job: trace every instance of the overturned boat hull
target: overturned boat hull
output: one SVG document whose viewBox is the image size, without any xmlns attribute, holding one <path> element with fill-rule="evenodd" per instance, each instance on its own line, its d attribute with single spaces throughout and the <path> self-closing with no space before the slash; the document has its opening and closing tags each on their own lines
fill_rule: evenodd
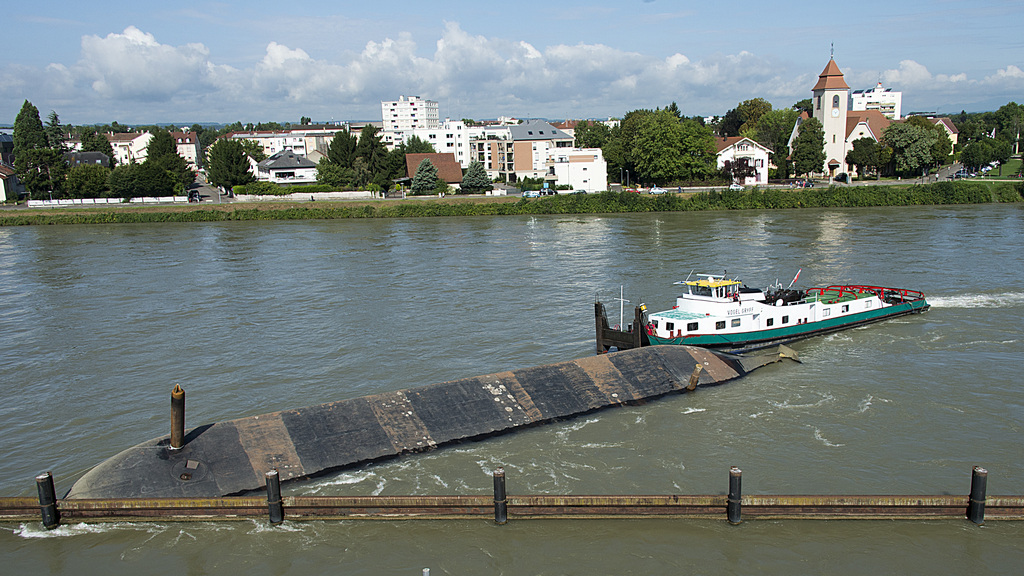
<svg viewBox="0 0 1024 576">
<path fill-rule="evenodd" d="M 181 449 L 171 449 L 168 437 L 155 438 L 124 451 L 93 468 L 73 485 L 67 498 L 120 498 L 213 497 L 242 494 L 265 487 L 266 473 L 276 468 L 281 480 L 299 479 L 467 439 L 484 437 L 583 414 L 611 406 L 636 403 L 668 394 L 729 381 L 785 356 L 792 357 L 791 350 L 764 356 L 744 357 L 688 346 L 653 346 L 564 362 L 486 375 L 200 426 L 188 432 Z"/>
</svg>

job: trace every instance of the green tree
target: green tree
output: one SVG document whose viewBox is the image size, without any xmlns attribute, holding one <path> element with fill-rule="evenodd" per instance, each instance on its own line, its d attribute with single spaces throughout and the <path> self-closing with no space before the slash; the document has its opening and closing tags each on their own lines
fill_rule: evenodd
<svg viewBox="0 0 1024 576">
<path fill-rule="evenodd" d="M 425 141 L 414 135 L 404 142 L 402 146 L 403 154 L 420 153 L 434 153 L 435 151 L 434 147 L 430 143 Z"/>
<path fill-rule="evenodd" d="M 325 156 L 317 163 L 317 182 L 326 185 L 334 187 L 337 189 L 342 189 L 351 185 L 355 177 L 353 169 L 339 166 L 333 163 Z"/>
<path fill-rule="evenodd" d="M 797 101 L 791 108 L 796 111 L 798 115 L 802 112 L 806 112 L 810 117 L 813 113 L 813 106 L 811 97 Z"/>
<path fill-rule="evenodd" d="M 598 122 L 587 120 L 578 122 L 574 130 L 574 145 L 578 148 L 603 148 L 611 136 L 611 130 L 607 125 L 602 122 Z"/>
<path fill-rule="evenodd" d="M 358 141 L 353 135 L 346 130 L 337 132 L 328 147 L 327 157 L 331 163 L 343 168 L 351 168 L 356 156 L 356 148 Z"/>
<path fill-rule="evenodd" d="M 709 129 L 691 120 L 680 120 L 669 110 L 661 110 L 643 116 L 637 124 L 630 153 L 634 167 L 641 177 L 660 184 L 676 180 L 692 180 L 705 179 L 713 173 L 715 164 L 714 141 Z"/>
<path fill-rule="evenodd" d="M 119 166 L 110 172 L 108 179 L 111 197 L 131 198 L 136 197 L 161 197 L 170 196 L 174 194 L 177 183 L 171 174 L 157 165 L 146 162 L 142 164 L 130 164 Z"/>
<path fill-rule="evenodd" d="M 472 194 L 483 193 L 492 188 L 492 184 L 481 162 L 477 161 L 472 161 L 463 177 L 460 189 L 463 193 Z"/>
<path fill-rule="evenodd" d="M 83 152 L 90 152 L 88 151 L 100 152 L 107 155 L 110 160 L 112 167 L 117 162 L 110 142 L 103 134 L 97 133 L 94 129 L 82 134 L 81 139 Z"/>
<path fill-rule="evenodd" d="M 809 118 L 800 125 L 799 132 L 793 143 L 793 150 L 791 154 L 795 174 L 802 175 L 823 171 L 825 159 L 824 142 L 824 132 L 821 124 L 816 118 Z"/>
<path fill-rule="evenodd" d="M 897 173 L 909 176 L 916 176 L 933 163 L 932 154 L 932 148 L 936 140 L 936 134 L 931 130 L 912 123 L 893 123 L 883 131 L 883 142 L 892 149 L 894 166 Z"/>
<path fill-rule="evenodd" d="M 219 186 L 229 192 L 237 185 L 252 183 L 256 180 L 250 171 L 250 162 L 240 141 L 232 139 L 223 138 L 216 141 L 207 151 L 207 168 L 209 181 L 216 186 Z"/>
<path fill-rule="evenodd" d="M 380 129 L 372 125 L 366 125 L 361 132 L 355 153 L 356 158 L 361 158 L 365 161 L 369 176 L 366 182 L 372 182 L 383 188 L 387 188 L 390 179 L 390 175 L 387 169 L 387 156 L 388 152 L 380 136 Z"/>
<path fill-rule="evenodd" d="M 65 129 L 61 124 L 58 116 L 55 111 L 51 111 L 48 117 L 48 121 L 45 130 L 48 146 L 52 149 L 62 154 L 68 151 L 67 144 L 67 134 Z"/>
<path fill-rule="evenodd" d="M 254 140 L 248 139 L 243 139 L 235 141 L 239 141 L 245 154 L 254 161 L 258 163 L 268 158 L 261 144 Z"/>
<path fill-rule="evenodd" d="M 144 163 L 153 165 L 170 173 L 176 185 L 176 190 L 179 195 L 183 194 L 185 189 L 195 182 L 195 173 L 188 165 L 187 161 L 178 154 L 176 142 L 167 130 L 158 129 L 153 132 L 153 137 L 147 146 L 147 157 Z"/>
<path fill-rule="evenodd" d="M 300 125 L 307 126 L 305 125 L 309 125 L 312 123 L 311 118 L 303 116 L 300 120 Z"/>
<path fill-rule="evenodd" d="M 63 153 L 49 147 L 45 130 L 39 117 L 38 109 L 26 99 L 14 122 L 13 147 L 15 171 L 31 197 L 37 199 L 49 198 L 52 194 L 56 199 L 60 197 L 67 170 L 67 165 L 63 158 Z"/>
<path fill-rule="evenodd" d="M 73 198 L 101 198 L 109 195 L 109 183 L 110 169 L 98 164 L 81 164 L 70 169 L 67 176 L 66 189 L 66 196 Z"/>
<path fill-rule="evenodd" d="M 867 137 L 857 139 L 853 143 L 853 147 L 847 154 L 845 159 L 846 163 L 855 166 L 859 176 L 863 176 L 871 167 L 876 166 L 877 160 L 877 143 L 873 138 Z"/>
<path fill-rule="evenodd" d="M 434 191 L 437 185 L 438 175 L 437 169 L 429 159 L 424 158 L 419 165 L 413 179 L 410 192 L 414 195 L 427 195 Z"/>
<path fill-rule="evenodd" d="M 758 120 L 756 133 L 753 139 L 770 149 L 770 160 L 776 167 L 774 177 L 781 178 L 788 178 L 790 171 L 788 157 L 790 153 L 788 142 L 799 115 L 799 111 L 789 108 L 766 111 Z"/>
</svg>

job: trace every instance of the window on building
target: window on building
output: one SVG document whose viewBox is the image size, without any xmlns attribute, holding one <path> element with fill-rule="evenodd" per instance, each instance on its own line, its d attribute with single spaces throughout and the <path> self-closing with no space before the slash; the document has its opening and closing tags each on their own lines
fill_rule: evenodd
<svg viewBox="0 0 1024 576">
<path fill-rule="evenodd" d="M 839 101 L 840 103 L 839 95 L 835 95 L 834 94 L 832 107 L 835 108 L 839 108 Z"/>
</svg>

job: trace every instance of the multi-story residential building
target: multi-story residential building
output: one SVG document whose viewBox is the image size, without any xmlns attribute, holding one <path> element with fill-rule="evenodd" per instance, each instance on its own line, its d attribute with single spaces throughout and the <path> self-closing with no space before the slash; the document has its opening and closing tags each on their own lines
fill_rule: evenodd
<svg viewBox="0 0 1024 576">
<path fill-rule="evenodd" d="M 480 160 L 491 179 L 500 178 L 511 183 L 525 177 L 536 178 L 548 175 L 547 159 L 549 150 L 560 148 L 572 148 L 573 138 L 546 122 L 538 120 L 530 120 L 519 124 L 507 125 L 476 126 L 470 128 L 470 141 L 471 160 Z"/>
<path fill-rule="evenodd" d="M 850 97 L 850 110 L 857 111 L 877 110 L 890 120 L 901 120 L 901 110 L 902 92 L 894 91 L 890 88 L 883 88 L 882 83 L 878 81 L 877 86 L 870 90 L 854 90 Z"/>
<path fill-rule="evenodd" d="M 239 140 L 252 140 L 261 146 L 268 157 L 285 150 L 290 150 L 299 156 L 306 157 L 315 150 L 325 153 L 331 141 L 339 131 L 346 130 L 349 126 L 337 125 L 325 125 L 323 126 L 306 126 L 289 130 L 271 131 L 231 132 L 226 137 Z"/>
<path fill-rule="evenodd" d="M 193 170 L 198 170 L 201 164 L 199 140 L 197 136 L 186 128 L 179 132 L 169 132 L 176 145 L 178 155 L 185 159 L 189 167 Z"/>
<path fill-rule="evenodd" d="M 381 101 L 383 127 L 384 131 L 405 131 L 422 128 L 430 129 L 439 127 L 439 111 L 437 102 L 423 99 L 418 96 L 402 96 L 396 101 Z"/>
<path fill-rule="evenodd" d="M 463 168 L 467 168 L 472 160 L 470 152 L 470 144 L 471 132 L 464 122 L 447 119 L 444 122 L 433 128 L 417 128 L 405 130 L 385 130 L 382 134 L 382 140 L 386 147 L 391 150 L 414 137 L 431 144 L 437 153 L 451 153 Z"/>
<path fill-rule="evenodd" d="M 547 155 L 546 164 L 548 171 L 546 178 L 556 186 L 569 186 L 571 190 L 584 190 L 589 193 L 600 192 L 608 189 L 607 182 L 607 163 L 600 148 L 574 148 L 556 147 L 547 149 Z"/>
<path fill-rule="evenodd" d="M 105 135 L 110 143 L 118 165 L 124 165 L 132 163 L 141 163 L 147 158 L 147 148 L 153 136 L 148 132 L 142 133 L 109 133 Z"/>
</svg>

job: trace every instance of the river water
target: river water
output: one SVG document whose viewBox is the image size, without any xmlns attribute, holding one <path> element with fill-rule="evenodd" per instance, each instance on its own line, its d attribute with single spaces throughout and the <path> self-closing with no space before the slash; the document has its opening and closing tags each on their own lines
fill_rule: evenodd
<svg viewBox="0 0 1024 576">
<path fill-rule="evenodd" d="M 90 467 L 131 445 L 169 433 L 169 393 L 176 383 L 186 389 L 188 426 L 593 355 L 595 296 L 617 317 L 620 285 L 630 308 L 641 300 L 654 310 L 672 305 L 676 282 L 692 271 L 737 274 L 751 286 L 790 281 L 800 267 L 799 286 L 838 282 L 870 283 L 923 290 L 933 306 L 929 312 L 795 344 L 804 363 L 773 364 L 726 385 L 407 457 L 286 487 L 286 494 L 327 495 L 490 494 L 492 470 L 504 465 L 511 494 L 725 494 L 731 465 L 742 467 L 744 494 L 967 494 L 973 464 L 989 469 L 989 494 L 1024 495 L 1024 337 L 1024 206 L 1013 205 L 621 215 L 131 225 L 0 228 L 0 420 L 3 433 L 0 496 L 35 496 L 34 475 L 51 469 L 61 495 Z M 69 525 L 47 533 L 38 522 L 0 524 L 3 573 L 300 574 L 527 574 L 812 574 L 1018 572 L 1024 561 L 1024 523 L 990 521 L 980 529 L 964 521 L 749 521 L 739 526 L 708 520 L 513 521 L 504 527 L 480 521 L 288 522 L 272 529 L 262 521 Z"/>
</svg>

